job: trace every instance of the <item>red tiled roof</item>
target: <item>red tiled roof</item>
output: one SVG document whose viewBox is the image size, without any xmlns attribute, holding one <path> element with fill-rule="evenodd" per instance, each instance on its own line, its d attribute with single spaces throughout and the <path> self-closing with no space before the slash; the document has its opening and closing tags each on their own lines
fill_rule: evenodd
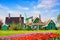
<svg viewBox="0 0 60 40">
<path fill-rule="evenodd" d="M 44 25 L 44 23 L 40 20 L 39 19 L 38 25 Z"/>
<path fill-rule="evenodd" d="M 48 19 L 49 20 L 45 21 L 45 25 L 46 25 L 52 20 Z"/>
</svg>

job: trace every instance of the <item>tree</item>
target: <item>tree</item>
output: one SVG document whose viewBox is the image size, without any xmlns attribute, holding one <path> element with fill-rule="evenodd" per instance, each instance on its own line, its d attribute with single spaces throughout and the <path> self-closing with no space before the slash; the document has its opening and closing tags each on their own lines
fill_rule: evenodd
<svg viewBox="0 0 60 40">
<path fill-rule="evenodd" d="M 9 30 L 19 30 L 20 29 L 19 25 L 14 22 L 12 22 L 12 24 L 10 26 Z"/>
<path fill-rule="evenodd" d="M 60 13 L 57 17 L 57 22 L 60 23 Z"/>
<path fill-rule="evenodd" d="M 0 20 L 0 30 L 3 24 L 2 20 Z"/>
</svg>

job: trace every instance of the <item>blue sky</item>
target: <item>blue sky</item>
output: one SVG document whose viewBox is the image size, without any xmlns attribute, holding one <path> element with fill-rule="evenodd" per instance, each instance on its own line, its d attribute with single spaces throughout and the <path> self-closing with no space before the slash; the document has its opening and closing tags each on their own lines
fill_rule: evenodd
<svg viewBox="0 0 60 40">
<path fill-rule="evenodd" d="M 60 0 L 0 0 L 0 20 L 1 18 L 4 22 L 6 15 L 7 17 L 10 12 L 11 16 L 19 16 L 19 14 L 23 14 L 21 15 L 24 16 L 26 19 L 25 15 L 26 13 L 27 17 L 33 16 L 36 17 L 38 17 L 39 14 L 41 14 L 42 19 L 41 17 L 42 21 L 44 21 L 49 19 L 53 19 L 55 22 L 56 20 L 57 15 L 60 13 Z"/>
</svg>

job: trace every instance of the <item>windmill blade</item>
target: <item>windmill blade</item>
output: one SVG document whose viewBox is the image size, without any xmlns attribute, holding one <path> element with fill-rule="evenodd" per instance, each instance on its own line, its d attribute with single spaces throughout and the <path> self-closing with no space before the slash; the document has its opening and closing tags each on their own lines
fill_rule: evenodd
<svg viewBox="0 0 60 40">
<path fill-rule="evenodd" d="M 26 13 L 24 13 L 26 18 L 27 18 L 27 17 Z"/>
<path fill-rule="evenodd" d="M 24 14 L 26 18 L 25 19 L 26 22 L 28 22 L 27 16 L 25 12 Z"/>
</svg>

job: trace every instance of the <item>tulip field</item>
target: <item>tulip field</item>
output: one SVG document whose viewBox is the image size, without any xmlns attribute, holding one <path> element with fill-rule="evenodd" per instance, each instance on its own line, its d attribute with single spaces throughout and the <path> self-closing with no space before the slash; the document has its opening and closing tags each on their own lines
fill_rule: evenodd
<svg viewBox="0 0 60 40">
<path fill-rule="evenodd" d="M 60 30 L 37 30 L 31 31 L 33 30 L 28 31 L 26 30 L 22 30 L 18 31 L 20 30 L 16 31 L 1 31 L 0 29 L 0 40 L 60 40 Z"/>
<path fill-rule="evenodd" d="M 10 36 L 0 37 L 0 40 L 60 40 L 60 34 L 56 34 L 48 32 L 49 33 L 36 33 L 24 34 L 19 34 Z"/>
</svg>

